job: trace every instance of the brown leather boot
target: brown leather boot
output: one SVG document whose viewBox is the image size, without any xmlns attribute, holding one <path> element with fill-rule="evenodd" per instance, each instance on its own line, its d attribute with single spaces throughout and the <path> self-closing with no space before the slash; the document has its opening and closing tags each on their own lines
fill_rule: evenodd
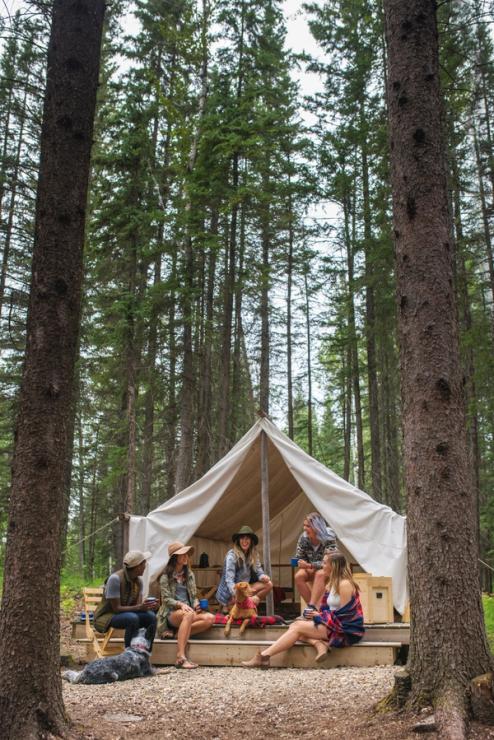
<svg viewBox="0 0 494 740">
<path fill-rule="evenodd" d="M 266 669 L 270 667 L 270 657 L 261 655 L 259 650 L 252 659 L 248 661 L 244 661 L 240 664 L 244 667 L 252 668 L 257 667 L 262 669 Z"/>
<path fill-rule="evenodd" d="M 330 650 L 328 643 L 324 641 L 320 640 L 316 640 L 313 644 L 316 650 L 316 655 L 315 659 L 317 663 L 325 662 L 328 657 Z"/>
</svg>

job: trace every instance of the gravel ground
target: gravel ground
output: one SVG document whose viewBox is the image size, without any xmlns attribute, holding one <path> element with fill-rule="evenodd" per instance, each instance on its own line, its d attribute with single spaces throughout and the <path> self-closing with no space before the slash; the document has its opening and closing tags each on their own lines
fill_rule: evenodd
<svg viewBox="0 0 494 740">
<path fill-rule="evenodd" d="M 312 738 L 337 737 L 341 740 L 410 740 L 419 736 L 411 730 L 417 718 L 405 715 L 375 714 L 372 707 L 392 686 L 395 668 L 386 666 L 371 668 L 344 668 L 325 671 L 283 669 L 264 671 L 235 668 L 201 668 L 191 671 L 179 671 L 173 668 L 163 668 L 156 677 L 99 686 L 81 686 L 64 684 L 65 704 L 73 723 L 71 736 L 72 740 L 120 740 L 134 738 L 196 738 L 227 739 L 245 736 L 249 738 Z M 494 732 L 477 726 L 471 733 L 472 738 L 494 738 Z M 435 738 L 437 733 L 428 733 L 429 738 Z"/>
<path fill-rule="evenodd" d="M 244 735 L 251 738 L 331 737 L 338 725 L 337 736 L 341 739 L 393 737 L 379 734 L 375 717 L 369 716 L 373 704 L 388 691 L 392 684 L 394 668 L 387 667 L 334 669 L 325 672 L 293 669 L 249 670 L 238 668 L 204 668 L 191 671 L 162 668 L 155 677 L 101 686 L 64 685 L 64 697 L 67 709 L 74 723 L 74 737 L 110 739 L 125 738 L 173 738 L 184 737 L 215 738 L 232 738 Z"/>
</svg>

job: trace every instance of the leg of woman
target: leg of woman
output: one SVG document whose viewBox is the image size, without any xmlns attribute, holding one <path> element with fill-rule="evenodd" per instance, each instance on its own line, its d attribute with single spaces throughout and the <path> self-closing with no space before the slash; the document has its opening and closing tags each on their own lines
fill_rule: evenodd
<svg viewBox="0 0 494 740">
<path fill-rule="evenodd" d="M 311 603 L 311 589 L 309 584 L 313 579 L 313 573 L 302 568 L 300 568 L 295 574 L 294 579 L 296 588 L 298 589 L 300 595 L 306 603 Z"/>
<path fill-rule="evenodd" d="M 315 572 L 314 579 L 311 591 L 310 602 L 312 604 L 319 606 L 321 600 L 324 593 L 327 579 L 327 577 L 322 569 Z"/>
<path fill-rule="evenodd" d="M 196 614 L 193 622 L 191 628 L 191 634 L 197 634 L 206 631 L 212 627 L 215 621 L 215 615 L 208 612 Z"/>
<path fill-rule="evenodd" d="M 270 657 L 290 648 L 298 641 L 321 640 L 327 640 L 327 628 L 323 625 L 316 625 L 311 621 L 300 621 L 292 622 L 287 632 L 283 635 L 273 644 L 261 652 L 261 656 Z"/>
<path fill-rule="evenodd" d="M 273 586 L 272 581 L 264 582 L 256 582 L 250 585 L 251 589 L 253 593 L 253 596 L 257 597 L 257 603 L 264 599 L 267 594 L 272 590 Z"/>
<path fill-rule="evenodd" d="M 190 634 L 191 628 L 195 614 L 195 611 L 186 612 L 181 610 L 177 610 L 168 615 L 168 620 L 178 630 L 177 637 L 177 660 L 186 657 L 186 647 Z"/>
<path fill-rule="evenodd" d="M 304 621 L 300 620 L 292 623 L 287 632 L 283 635 L 272 645 L 261 652 L 258 652 L 251 660 L 242 662 L 243 667 L 251 667 L 268 668 L 270 657 L 286 650 L 293 646 L 299 640 L 306 642 L 311 640 L 318 641 L 322 641 L 327 638 L 327 630 L 325 626 L 321 625 L 316 625 L 311 621 Z M 320 651 L 318 649 L 318 657 Z"/>
</svg>

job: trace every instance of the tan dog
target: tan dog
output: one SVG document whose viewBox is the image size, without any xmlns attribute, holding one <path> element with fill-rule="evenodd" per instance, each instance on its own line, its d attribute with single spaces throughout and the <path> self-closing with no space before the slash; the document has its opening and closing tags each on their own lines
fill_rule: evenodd
<svg viewBox="0 0 494 740">
<path fill-rule="evenodd" d="M 252 597 L 252 592 L 247 582 L 239 582 L 235 584 L 235 601 L 230 610 L 228 618 L 224 630 L 225 637 L 230 634 L 232 622 L 238 618 L 243 620 L 238 634 L 243 634 L 252 616 L 257 616 L 257 606 Z"/>
</svg>

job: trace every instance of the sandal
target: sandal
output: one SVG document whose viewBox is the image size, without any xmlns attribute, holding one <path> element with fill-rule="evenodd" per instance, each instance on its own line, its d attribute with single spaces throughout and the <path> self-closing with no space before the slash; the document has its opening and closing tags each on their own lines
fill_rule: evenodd
<svg viewBox="0 0 494 740">
<path fill-rule="evenodd" d="M 184 656 L 177 659 L 175 663 L 175 668 L 180 669 L 195 669 L 199 667 L 198 664 L 194 663 Z"/>
</svg>

